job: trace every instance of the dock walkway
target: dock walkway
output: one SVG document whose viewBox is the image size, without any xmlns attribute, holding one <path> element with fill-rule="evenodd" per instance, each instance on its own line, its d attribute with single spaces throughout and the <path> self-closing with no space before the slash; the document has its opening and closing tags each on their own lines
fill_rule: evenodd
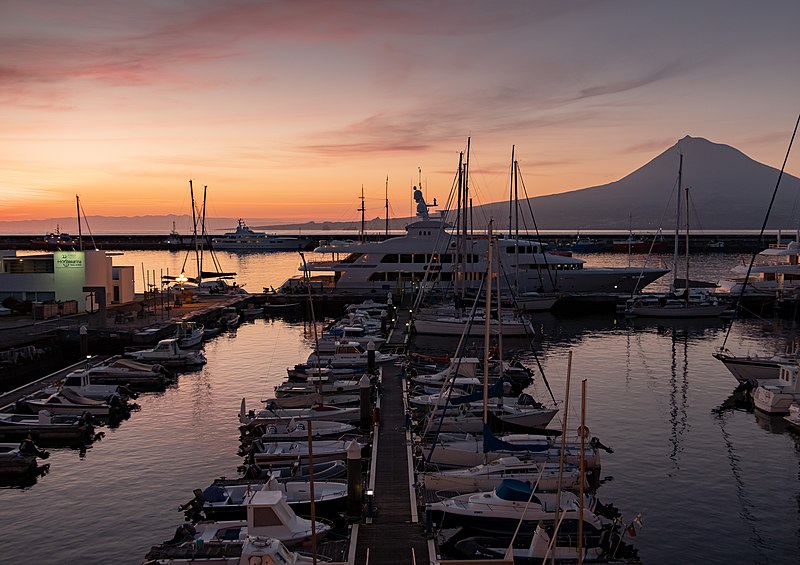
<svg viewBox="0 0 800 565">
<path fill-rule="evenodd" d="M 381 423 L 377 439 L 378 443 L 374 476 L 370 483 L 374 492 L 372 505 L 367 504 L 367 516 L 358 533 L 355 563 L 374 565 L 427 565 L 430 561 L 427 542 L 422 525 L 417 518 L 413 485 L 413 468 L 410 459 L 409 436 L 405 426 L 405 415 L 401 371 L 398 366 L 384 366 L 381 390 Z M 403 313 L 399 312 L 394 331 L 387 342 L 387 347 L 397 347 L 405 344 L 408 316 L 407 310 Z"/>
</svg>

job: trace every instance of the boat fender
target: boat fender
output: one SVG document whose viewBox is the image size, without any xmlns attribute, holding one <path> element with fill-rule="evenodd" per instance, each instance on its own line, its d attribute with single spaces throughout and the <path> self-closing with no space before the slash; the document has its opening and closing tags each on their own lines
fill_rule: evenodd
<svg viewBox="0 0 800 565">
<path fill-rule="evenodd" d="M 294 429 L 302 431 L 306 429 L 305 424 L 302 422 L 297 422 Z"/>
<path fill-rule="evenodd" d="M 581 437 L 586 439 L 590 438 L 590 431 L 588 427 L 586 426 L 579 426 L 577 429 L 578 436 L 579 438 Z"/>
<path fill-rule="evenodd" d="M 277 426 L 273 424 L 270 424 L 266 426 L 265 434 L 269 434 L 276 435 L 278 431 Z"/>
</svg>

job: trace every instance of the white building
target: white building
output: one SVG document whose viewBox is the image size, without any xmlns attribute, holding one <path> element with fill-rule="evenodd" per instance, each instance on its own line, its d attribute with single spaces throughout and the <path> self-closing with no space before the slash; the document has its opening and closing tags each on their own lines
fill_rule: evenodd
<svg viewBox="0 0 800 565">
<path fill-rule="evenodd" d="M 14 251 L 0 251 L 0 303 L 9 296 L 21 301 L 29 300 L 35 302 L 75 300 L 88 311 L 94 310 L 92 304 L 97 302 L 90 292 L 85 291 L 83 287 L 100 287 L 105 289 L 105 304 L 130 302 L 134 300 L 134 266 L 112 266 L 112 256 L 117 254 L 104 251 L 68 251 L 30 255 L 19 255 Z"/>
</svg>

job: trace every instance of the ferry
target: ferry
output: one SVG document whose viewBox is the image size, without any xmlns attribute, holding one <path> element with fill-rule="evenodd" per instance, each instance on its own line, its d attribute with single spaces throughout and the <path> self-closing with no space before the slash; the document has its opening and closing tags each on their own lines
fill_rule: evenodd
<svg viewBox="0 0 800 565">
<path fill-rule="evenodd" d="M 489 238 L 484 234 L 460 236 L 453 233 L 445 211 L 437 218 L 431 218 L 421 191 L 415 188 L 414 196 L 419 220 L 406 226 L 407 234 L 377 242 L 330 241 L 321 243 L 314 251 L 331 258 L 301 263 L 299 270 L 305 274 L 289 279 L 281 288 L 282 292 L 303 292 L 310 283 L 313 292 L 334 292 L 342 294 L 366 294 L 374 292 L 392 292 L 406 287 L 411 288 L 455 285 L 459 279 L 476 289 L 485 274 Z M 628 294 L 642 289 L 669 271 L 661 268 L 617 267 L 586 267 L 583 259 L 546 252 L 540 241 L 498 237 L 501 288 L 513 288 L 519 293 L 528 292 L 574 294 Z"/>
</svg>

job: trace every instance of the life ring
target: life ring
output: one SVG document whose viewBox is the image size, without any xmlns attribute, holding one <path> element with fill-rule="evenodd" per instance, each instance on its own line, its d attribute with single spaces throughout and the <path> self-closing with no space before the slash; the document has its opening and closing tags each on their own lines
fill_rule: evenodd
<svg viewBox="0 0 800 565">
<path fill-rule="evenodd" d="M 586 426 L 579 426 L 577 429 L 578 437 L 582 437 L 586 439 L 590 438 L 590 431 L 588 427 Z"/>
</svg>

